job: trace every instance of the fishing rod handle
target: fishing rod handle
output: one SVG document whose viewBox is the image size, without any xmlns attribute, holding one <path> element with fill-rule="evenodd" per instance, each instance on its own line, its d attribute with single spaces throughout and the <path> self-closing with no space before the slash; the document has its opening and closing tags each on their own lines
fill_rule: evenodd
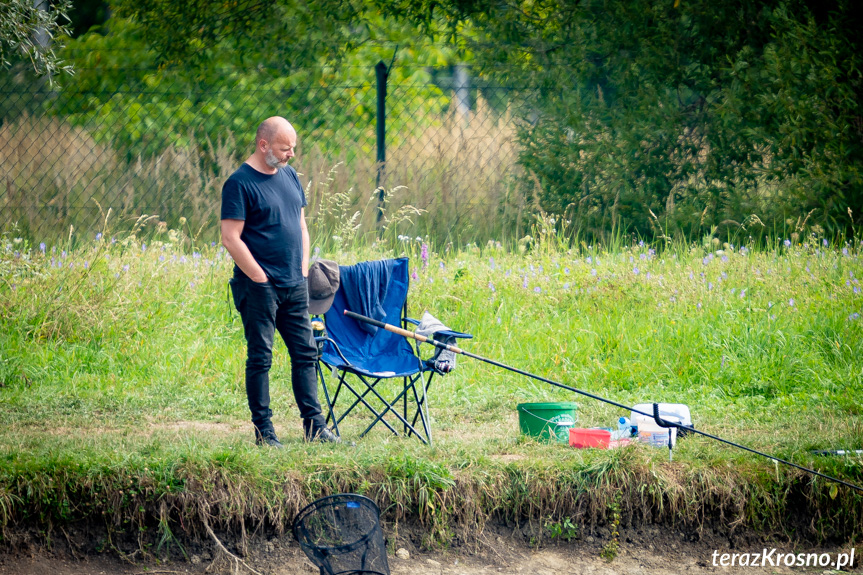
<svg viewBox="0 0 863 575">
<path fill-rule="evenodd" d="M 427 342 L 428 338 L 403 329 L 348 310 L 344 310 L 344 315 L 357 321 L 364 322 L 397 334 L 403 337 L 415 339 L 421 342 Z"/>
<path fill-rule="evenodd" d="M 455 346 L 445 344 L 428 337 L 420 335 L 410 331 L 356 313 L 348 310 L 344 310 L 343 314 L 357 321 L 364 322 L 397 334 L 403 337 L 414 339 L 420 342 L 428 343 L 440 348 L 448 350 L 459 354 L 464 353 L 461 349 Z"/>
</svg>

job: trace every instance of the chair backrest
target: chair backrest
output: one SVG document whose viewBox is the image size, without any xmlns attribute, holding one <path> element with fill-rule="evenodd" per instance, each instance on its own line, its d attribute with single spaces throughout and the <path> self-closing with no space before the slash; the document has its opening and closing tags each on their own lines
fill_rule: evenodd
<svg viewBox="0 0 863 575">
<path fill-rule="evenodd" d="M 350 363 L 372 372 L 393 372 L 400 374 L 421 370 L 421 364 L 409 342 L 403 337 L 383 329 L 377 329 L 374 334 L 367 331 L 368 324 L 362 324 L 342 314 L 345 309 L 370 316 L 368 310 L 354 308 L 366 306 L 375 308 L 380 314 L 376 319 L 395 326 L 402 326 L 403 313 L 409 286 L 409 259 L 403 258 L 372 262 L 362 262 L 353 266 L 340 266 L 341 282 L 330 309 L 325 313 L 326 331 Z M 329 343 L 324 346 L 323 359 L 327 364 L 339 366 L 344 363 Z M 376 301 L 381 307 L 372 306 Z M 382 301 L 377 297 L 383 295 Z M 358 303 L 363 298 L 367 299 Z"/>
</svg>

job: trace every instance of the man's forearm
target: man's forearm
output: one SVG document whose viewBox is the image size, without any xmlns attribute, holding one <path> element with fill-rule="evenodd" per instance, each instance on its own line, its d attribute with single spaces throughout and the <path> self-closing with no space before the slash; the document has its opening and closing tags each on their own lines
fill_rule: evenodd
<svg viewBox="0 0 863 575">
<path fill-rule="evenodd" d="M 307 278 L 308 275 L 309 264 L 310 254 L 310 238 L 307 227 L 303 227 L 302 232 L 303 253 L 302 264 L 302 275 Z"/>
<path fill-rule="evenodd" d="M 226 249 L 240 269 L 253 281 L 263 283 L 268 279 L 264 271 L 254 258 L 247 246 L 241 239 L 236 239 L 231 241 L 223 242 Z"/>
</svg>

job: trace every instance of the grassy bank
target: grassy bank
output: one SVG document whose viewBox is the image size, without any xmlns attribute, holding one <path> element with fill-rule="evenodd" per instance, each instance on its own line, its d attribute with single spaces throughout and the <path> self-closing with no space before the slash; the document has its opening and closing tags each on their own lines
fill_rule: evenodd
<svg viewBox="0 0 863 575">
<path fill-rule="evenodd" d="M 284 529 L 300 506 L 322 494 L 343 491 L 365 493 L 379 502 L 390 530 L 407 521 L 423 524 L 427 543 L 471 539 L 491 519 L 547 525 L 603 523 L 619 512 L 623 522 L 658 521 L 697 527 L 718 522 L 815 539 L 859 540 L 863 523 L 863 496 L 697 436 L 681 441 L 670 463 L 667 451 L 639 445 L 616 451 L 578 450 L 536 443 L 518 435 L 517 402 L 577 400 L 580 426 L 612 426 L 620 414 L 615 409 L 462 357 L 455 372 L 437 381 L 430 397 L 435 446 L 393 438 L 379 429 L 352 448 L 303 444 L 291 391 L 287 350 L 278 345 L 271 379 L 276 428 L 288 448 L 281 452 L 254 448 L 242 383 L 245 355 L 241 324 L 226 295 L 231 262 L 219 245 L 196 245 L 180 231 L 145 236 L 84 238 L 65 246 L 43 247 L 6 237 L 0 255 L 0 522 L 5 528 L 33 524 L 48 532 L 71 521 L 96 521 L 114 531 L 150 533 L 153 544 L 165 546 L 205 524 L 250 529 L 265 524 Z M 425 308 L 453 328 L 473 333 L 467 350 L 630 405 L 650 401 L 687 403 L 698 428 L 859 484 L 863 481 L 860 457 L 816 457 L 810 450 L 863 447 L 863 296 L 858 280 L 863 274 L 859 240 L 837 245 L 819 238 L 766 246 L 681 245 L 656 252 L 650 245 L 565 249 L 543 235 L 508 251 L 494 245 L 424 252 L 419 240 L 321 254 L 342 263 L 403 254 L 411 257 L 410 312 L 418 318 Z M 342 427 L 343 436 L 355 439 L 364 421 L 356 417 Z"/>
</svg>

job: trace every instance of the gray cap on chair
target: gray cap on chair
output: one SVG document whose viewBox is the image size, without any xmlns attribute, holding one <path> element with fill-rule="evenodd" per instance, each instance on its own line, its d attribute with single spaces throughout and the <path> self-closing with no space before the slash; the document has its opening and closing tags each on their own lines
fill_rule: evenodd
<svg viewBox="0 0 863 575">
<path fill-rule="evenodd" d="M 328 260 L 318 260 L 310 267 L 308 278 L 309 300 L 309 313 L 315 315 L 325 313 L 331 306 L 336 292 L 340 284 L 340 277 L 339 266 L 336 262 Z"/>
</svg>

